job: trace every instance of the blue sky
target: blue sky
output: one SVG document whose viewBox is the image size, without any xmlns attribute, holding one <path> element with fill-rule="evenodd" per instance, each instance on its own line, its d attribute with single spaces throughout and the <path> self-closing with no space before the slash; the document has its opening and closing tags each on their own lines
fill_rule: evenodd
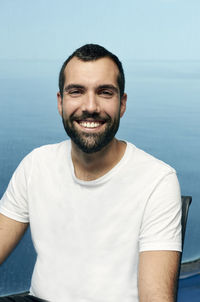
<svg viewBox="0 0 200 302">
<path fill-rule="evenodd" d="M 0 0 L 0 34 L 1 38 L 0 55 L 0 59 L 46 59 L 63 60 L 76 48 L 84 44 L 89 42 L 102 44 L 110 50 L 116 53 L 123 60 L 127 59 L 142 60 L 200 60 L 200 41 L 199 37 L 200 21 L 200 0 L 194 0 L 103 0 L 99 1 L 91 0 L 76 0 L 72 1 L 64 0 Z"/>
</svg>

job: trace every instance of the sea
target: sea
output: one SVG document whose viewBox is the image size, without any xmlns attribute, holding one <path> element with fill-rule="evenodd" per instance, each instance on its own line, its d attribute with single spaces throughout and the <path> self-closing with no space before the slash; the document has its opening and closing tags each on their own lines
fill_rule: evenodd
<svg viewBox="0 0 200 302">
<path fill-rule="evenodd" d="M 182 262 L 193 261 L 200 258 L 200 230 L 199 226 L 200 206 L 200 61 L 132 61 L 128 60 L 123 63 L 126 76 L 126 91 L 128 95 L 127 110 L 121 121 L 117 137 L 131 142 L 140 148 L 171 165 L 176 169 L 180 184 L 182 195 L 192 195 L 192 202 L 189 213 Z M 62 60 L 2 60 L 0 64 L 0 199 L 3 194 L 14 171 L 24 156 L 36 147 L 46 144 L 57 143 L 67 138 L 63 129 L 62 122 L 57 110 L 56 94 L 58 89 L 58 75 Z M 29 229 L 20 243 L 0 268 L 0 296 L 7 294 L 28 290 L 30 285 L 31 275 L 36 257 Z M 195 279 L 194 283 L 200 287 L 200 278 L 195 276 L 180 281 L 180 295 L 179 302 L 186 302 L 187 295 L 184 291 L 191 282 L 191 278 Z"/>
</svg>

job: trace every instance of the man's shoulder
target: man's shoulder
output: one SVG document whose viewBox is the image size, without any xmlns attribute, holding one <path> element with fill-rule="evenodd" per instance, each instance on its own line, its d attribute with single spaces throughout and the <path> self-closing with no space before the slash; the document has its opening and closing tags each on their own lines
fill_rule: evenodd
<svg viewBox="0 0 200 302">
<path fill-rule="evenodd" d="M 175 169 L 168 164 L 163 161 L 159 159 L 153 155 L 137 147 L 131 143 L 129 142 L 127 142 L 128 146 L 128 148 L 132 150 L 132 161 L 134 165 L 135 167 L 136 165 L 139 169 L 143 169 L 147 170 L 152 169 L 153 171 L 158 170 L 168 174 L 169 173 L 176 173 Z"/>
<path fill-rule="evenodd" d="M 34 149 L 29 153 L 26 155 L 22 161 L 22 164 L 26 166 L 27 165 L 29 165 L 33 163 L 36 164 L 37 162 L 41 164 L 40 165 L 44 162 L 45 163 L 50 162 L 51 164 L 55 161 L 59 161 L 59 158 L 62 158 L 63 156 L 67 156 L 68 151 L 70 147 L 70 141 L 68 140 L 66 140 L 61 142 L 52 144 L 43 145 Z"/>
<path fill-rule="evenodd" d="M 43 145 L 34 149 L 31 153 L 36 154 L 38 156 L 54 154 L 67 150 L 68 146 L 69 148 L 70 141 L 68 140 L 66 140 L 58 143 Z"/>
</svg>

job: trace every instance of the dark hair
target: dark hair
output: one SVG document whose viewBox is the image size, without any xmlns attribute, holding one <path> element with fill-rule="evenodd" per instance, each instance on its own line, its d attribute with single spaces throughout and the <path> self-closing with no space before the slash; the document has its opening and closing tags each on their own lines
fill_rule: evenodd
<svg viewBox="0 0 200 302">
<path fill-rule="evenodd" d="M 65 79 L 64 71 L 66 66 L 70 60 L 74 57 L 76 57 L 81 60 L 84 61 L 94 61 L 101 58 L 107 57 L 111 59 L 117 66 L 119 70 L 119 74 L 117 78 L 117 80 L 120 92 L 120 97 L 122 97 L 124 93 L 125 85 L 125 78 L 123 69 L 122 64 L 119 60 L 117 56 L 113 54 L 103 47 L 99 45 L 95 44 L 87 44 L 83 46 L 74 51 L 66 60 L 63 64 L 59 75 L 59 88 L 61 96 L 62 98 L 63 96 L 63 91 Z"/>
</svg>

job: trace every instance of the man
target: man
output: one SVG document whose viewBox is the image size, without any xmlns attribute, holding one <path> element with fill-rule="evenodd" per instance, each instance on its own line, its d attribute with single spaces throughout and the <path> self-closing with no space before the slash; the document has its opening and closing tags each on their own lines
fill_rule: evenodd
<svg viewBox="0 0 200 302">
<path fill-rule="evenodd" d="M 22 161 L 13 176 L 6 192 L 1 200 L 0 215 L 0 258 L 2 262 L 12 250 L 30 223 L 33 241 L 37 254 L 37 259 L 32 278 L 30 296 L 19 301 L 30 301 L 31 297 L 60 302 L 68 301 L 145 302 L 171 302 L 176 300 L 176 290 L 181 244 L 181 228 L 180 224 L 181 212 L 180 191 L 175 171 L 169 166 L 140 150 L 128 142 L 118 140 L 115 136 L 119 126 L 119 122 L 126 109 L 127 96 L 124 92 L 124 75 L 122 66 L 117 57 L 99 45 L 90 44 L 77 49 L 64 63 L 59 76 L 58 108 L 66 133 L 72 139 L 58 144 L 44 146 L 33 151 Z"/>
</svg>

